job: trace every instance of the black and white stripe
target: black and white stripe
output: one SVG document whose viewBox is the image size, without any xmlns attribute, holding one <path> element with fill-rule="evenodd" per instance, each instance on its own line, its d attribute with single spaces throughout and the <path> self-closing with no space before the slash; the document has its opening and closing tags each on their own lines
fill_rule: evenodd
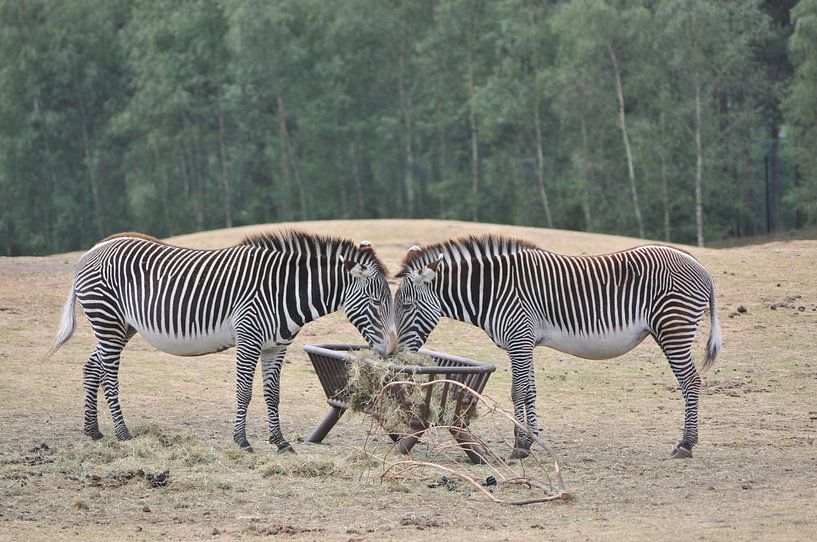
<svg viewBox="0 0 817 542">
<path fill-rule="evenodd" d="M 588 359 L 605 359 L 625 354 L 650 334 L 662 348 L 679 383 L 685 400 L 685 421 L 682 439 L 673 452 L 674 457 L 688 457 L 698 438 L 698 407 L 701 379 L 692 359 L 692 344 L 706 307 L 710 307 L 711 331 L 701 372 L 711 367 L 721 346 L 721 334 L 716 311 L 714 283 L 708 271 L 690 254 L 669 246 L 649 245 L 606 255 L 577 257 L 554 254 L 525 242 L 501 237 L 489 236 L 462 239 L 410 250 L 398 275 L 403 278 L 394 300 L 400 348 L 414 351 L 420 348 L 442 315 L 481 327 L 498 346 L 508 351 L 513 371 L 512 395 L 517 420 L 537 434 L 536 393 L 532 359 L 533 347 L 542 345 Z M 518 435 L 516 456 L 524 456 L 529 443 Z"/>
<path fill-rule="evenodd" d="M 233 439 L 242 447 L 250 449 L 245 432 L 245 420 L 252 393 L 252 383 L 257 361 L 261 360 L 265 399 L 268 407 L 270 439 L 281 450 L 292 449 L 282 435 L 278 417 L 280 371 L 287 348 L 304 324 L 341 308 L 371 346 L 386 356 L 397 349 L 392 302 L 384 267 L 366 241 L 359 248 L 349 241 L 294 232 L 252 236 L 233 247 L 216 250 L 196 250 L 169 245 L 150 237 L 135 233 L 118 234 L 100 242 L 80 258 L 52 354 L 70 338 L 75 328 L 74 302 L 79 299 L 98 342 L 84 369 L 85 405 L 85 433 L 95 439 L 102 437 L 97 421 L 97 389 L 102 385 L 114 422 L 117 438 L 130 439 L 118 400 L 118 371 L 121 351 L 137 331 L 152 345 L 165 352 L 183 356 L 207 354 L 235 346 L 237 358 L 237 412 Z"/>
</svg>

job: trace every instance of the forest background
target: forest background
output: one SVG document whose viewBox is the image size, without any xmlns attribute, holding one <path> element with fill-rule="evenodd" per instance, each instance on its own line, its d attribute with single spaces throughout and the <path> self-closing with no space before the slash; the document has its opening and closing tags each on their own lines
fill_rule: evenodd
<svg viewBox="0 0 817 542">
<path fill-rule="evenodd" d="M 342 1 L 130 0 L 0 0 L 0 255 L 43 254 L 85 248 L 109 233 L 134 229 L 163 237 L 191 231 L 277 221 L 391 217 L 459 219 L 612 233 L 700 245 L 790 230 L 808 236 L 817 220 L 817 0 L 716 1 L 706 0 L 348 0 Z"/>
</svg>

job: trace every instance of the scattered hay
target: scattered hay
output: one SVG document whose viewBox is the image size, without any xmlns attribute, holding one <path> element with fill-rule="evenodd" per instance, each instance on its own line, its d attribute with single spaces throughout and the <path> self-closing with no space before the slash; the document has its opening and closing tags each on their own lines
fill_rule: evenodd
<svg viewBox="0 0 817 542">
<path fill-rule="evenodd" d="M 334 461 L 318 459 L 307 459 L 294 464 L 288 465 L 280 463 L 271 464 L 262 470 L 262 476 L 266 478 L 270 477 L 287 476 L 292 476 L 308 478 L 324 478 L 332 474 L 336 469 L 336 465 Z"/>
</svg>

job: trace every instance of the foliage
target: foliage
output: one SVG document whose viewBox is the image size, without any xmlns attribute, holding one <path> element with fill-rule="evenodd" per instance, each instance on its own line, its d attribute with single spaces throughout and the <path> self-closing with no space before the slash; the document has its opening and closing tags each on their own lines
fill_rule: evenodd
<svg viewBox="0 0 817 542">
<path fill-rule="evenodd" d="M 437 217 L 599 231 L 684 242 L 748 235 L 817 221 L 817 165 L 814 141 L 817 50 L 816 1 L 708 2 L 701 0 L 415 0 L 325 2 L 318 0 L 193 0 L 189 2 L 104 0 L 61 2 L 0 0 L 0 254 L 37 254 L 85 248 L 104 235 L 128 229 L 164 236 L 195 230 L 263 222 L 332 218 Z"/>
<path fill-rule="evenodd" d="M 817 154 L 814 149 L 817 138 L 817 0 L 802 0 L 795 9 L 796 29 L 790 41 L 791 50 L 794 62 L 797 67 L 796 75 L 785 103 L 790 135 L 794 142 L 793 150 L 802 180 L 789 195 L 790 201 L 806 216 L 810 223 L 817 223 Z"/>
</svg>

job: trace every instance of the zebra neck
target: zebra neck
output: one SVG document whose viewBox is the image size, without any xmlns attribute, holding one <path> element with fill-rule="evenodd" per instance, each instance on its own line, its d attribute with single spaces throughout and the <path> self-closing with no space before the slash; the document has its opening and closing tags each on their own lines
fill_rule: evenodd
<svg viewBox="0 0 817 542">
<path fill-rule="evenodd" d="M 435 282 L 436 286 L 436 291 L 440 300 L 442 316 L 482 327 L 484 321 L 483 314 L 483 299 L 479 276 L 474 277 L 475 268 L 471 266 L 457 262 L 451 262 L 446 264 Z"/>
<path fill-rule="evenodd" d="M 285 324 L 291 333 L 297 332 L 303 325 L 323 316 L 333 313 L 340 309 L 348 275 L 340 265 L 334 263 L 334 258 L 328 258 L 321 255 L 297 255 L 284 261 L 280 273 L 271 275 L 270 289 L 283 287 L 284 297 L 283 301 L 284 305 Z"/>
</svg>

